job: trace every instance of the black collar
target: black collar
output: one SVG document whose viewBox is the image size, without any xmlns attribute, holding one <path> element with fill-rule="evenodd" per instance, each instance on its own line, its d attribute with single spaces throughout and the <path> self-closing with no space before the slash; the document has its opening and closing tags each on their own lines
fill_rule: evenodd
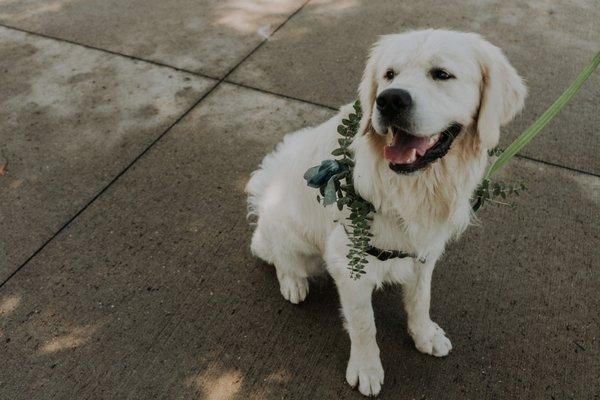
<svg viewBox="0 0 600 400">
<path fill-rule="evenodd" d="M 413 254 L 402 251 L 394 250 L 383 250 L 373 246 L 369 245 L 366 251 L 366 253 L 370 255 L 375 257 L 381 261 L 386 261 L 390 259 L 397 258 L 405 258 L 410 257 L 415 258 L 417 257 Z"/>
<path fill-rule="evenodd" d="M 416 254 L 403 251 L 399 250 L 383 250 L 369 244 L 366 249 L 366 253 L 377 258 L 378 260 L 383 261 L 387 261 L 391 259 L 398 258 L 412 258 L 424 264 L 427 260 L 424 258 L 419 258 Z M 348 230 L 344 224 L 341 224 L 345 231 L 348 235 Z"/>
</svg>

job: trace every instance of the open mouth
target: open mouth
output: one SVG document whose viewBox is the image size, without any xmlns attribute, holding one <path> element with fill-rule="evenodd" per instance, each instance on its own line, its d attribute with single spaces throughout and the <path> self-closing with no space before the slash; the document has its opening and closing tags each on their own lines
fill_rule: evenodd
<svg viewBox="0 0 600 400">
<path fill-rule="evenodd" d="M 437 134 L 427 137 L 414 136 L 401 129 L 394 126 L 392 128 L 392 142 L 384 147 L 384 156 L 390 163 L 389 165 L 392 170 L 399 173 L 410 173 L 423 168 L 434 161 L 444 156 L 448 151 L 453 141 L 460 132 L 462 127 L 459 123 L 454 123 L 445 130 Z"/>
</svg>

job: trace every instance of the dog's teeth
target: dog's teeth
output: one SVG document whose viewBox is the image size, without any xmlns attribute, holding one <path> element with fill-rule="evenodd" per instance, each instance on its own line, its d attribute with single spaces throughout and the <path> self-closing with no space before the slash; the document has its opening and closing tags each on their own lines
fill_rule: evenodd
<svg viewBox="0 0 600 400">
<path fill-rule="evenodd" d="M 390 128 L 386 134 L 385 138 L 386 140 L 386 145 L 391 146 L 393 142 L 393 139 L 394 135 L 392 129 Z"/>
<path fill-rule="evenodd" d="M 430 137 L 429 141 L 429 145 L 432 145 L 437 142 L 438 138 L 439 138 L 439 134 L 437 134 L 435 135 L 431 137 Z"/>
<path fill-rule="evenodd" d="M 412 162 L 416 161 L 417 156 L 416 155 L 416 149 L 412 148 L 411 151 L 410 157 L 408 161 L 408 163 L 414 163 Z"/>
</svg>

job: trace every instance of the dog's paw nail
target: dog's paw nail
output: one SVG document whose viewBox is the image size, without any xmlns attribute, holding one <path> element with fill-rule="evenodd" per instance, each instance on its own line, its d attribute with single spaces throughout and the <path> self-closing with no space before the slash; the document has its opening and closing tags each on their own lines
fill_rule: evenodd
<svg viewBox="0 0 600 400">
<path fill-rule="evenodd" d="M 351 387 L 356 387 L 358 383 L 358 389 L 360 393 L 366 396 L 377 396 L 381 390 L 384 379 L 384 371 L 378 358 L 377 361 L 372 363 L 372 365 L 357 366 L 353 361 L 350 361 L 346 372 L 346 380 Z"/>
<path fill-rule="evenodd" d="M 284 275 L 279 279 L 280 285 L 280 290 L 283 297 L 287 300 L 294 304 L 297 304 L 305 300 L 309 290 L 308 280 L 305 278 L 292 277 L 288 275 Z"/>
<path fill-rule="evenodd" d="M 450 340 L 442 333 L 441 335 L 435 335 L 433 342 L 433 350 L 432 354 L 437 357 L 443 357 L 448 355 L 452 348 Z"/>
<path fill-rule="evenodd" d="M 433 325 L 428 330 L 429 332 L 425 334 L 413 334 L 413 336 L 417 349 L 423 353 L 432 355 L 438 357 L 443 357 L 448 355 L 452 348 L 451 342 L 446 336 L 444 331 L 437 324 L 433 323 Z"/>
</svg>

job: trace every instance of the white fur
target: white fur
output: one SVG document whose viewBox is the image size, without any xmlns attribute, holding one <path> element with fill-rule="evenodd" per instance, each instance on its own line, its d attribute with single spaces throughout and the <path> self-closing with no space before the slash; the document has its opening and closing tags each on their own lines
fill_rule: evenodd
<svg viewBox="0 0 600 400">
<path fill-rule="evenodd" d="M 347 382 L 365 395 L 377 395 L 383 383 L 384 374 L 375 337 L 376 332 L 371 301 L 371 292 L 385 283 L 401 283 L 404 288 L 404 304 L 407 315 L 408 330 L 418 350 L 436 356 L 446 356 L 452 347 L 444 332 L 429 316 L 431 278 L 435 263 L 442 253 L 448 240 L 466 229 L 471 218 L 470 198 L 487 165 L 487 150 L 498 142 L 500 125 L 511 119 L 523 106 L 525 87 L 500 50 L 474 34 L 437 30 L 426 30 L 382 37 L 372 50 L 359 90 L 364 115 L 359 134 L 353 143 L 356 162 L 354 173 L 355 186 L 360 194 L 375 205 L 377 211 L 372 224 L 373 244 L 379 248 L 412 251 L 428 261 L 420 262 L 409 258 L 380 261 L 370 256 L 365 275 L 356 282 L 350 278 L 346 257 L 348 238 L 342 226 L 348 216 L 345 209 L 341 212 L 334 206 L 324 207 L 316 201 L 317 191 L 306 186 L 302 175 L 308 168 L 333 157 L 329 154 L 337 145 L 337 126 L 352 110 L 350 105 L 342 107 L 338 114 L 318 127 L 306 129 L 287 135 L 274 151 L 265 157 L 259 169 L 254 172 L 246 188 L 250 212 L 258 217 L 250 248 L 254 254 L 275 266 L 282 296 L 293 303 L 299 303 L 308 295 L 308 277 L 328 271 L 336 282 L 351 344 L 350 357 L 346 373 Z M 446 156 L 418 172 L 406 175 L 395 174 L 382 156 L 376 110 L 373 106 L 377 94 L 390 86 L 411 91 L 415 105 L 415 129 L 421 135 L 431 135 L 443 130 L 453 121 L 465 126 Z M 428 72 L 432 67 L 443 67 L 456 76 L 453 81 L 433 81 Z M 397 70 L 397 76 L 390 82 L 383 79 L 387 68 Z"/>
</svg>

